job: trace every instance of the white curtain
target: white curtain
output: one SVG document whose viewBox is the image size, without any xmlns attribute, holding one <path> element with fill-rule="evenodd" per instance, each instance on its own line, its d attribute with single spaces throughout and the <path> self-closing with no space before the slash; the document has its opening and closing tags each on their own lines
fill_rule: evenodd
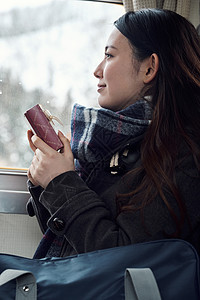
<svg viewBox="0 0 200 300">
<path fill-rule="evenodd" d="M 135 11 L 144 8 L 159 8 L 168 9 L 176 12 L 191 21 L 196 28 L 200 23 L 200 0 L 123 0 L 124 7 L 126 12 L 129 11 Z"/>
</svg>

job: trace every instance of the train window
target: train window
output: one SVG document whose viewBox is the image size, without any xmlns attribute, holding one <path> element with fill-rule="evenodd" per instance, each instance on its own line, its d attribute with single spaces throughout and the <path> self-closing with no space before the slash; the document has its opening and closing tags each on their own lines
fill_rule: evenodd
<svg viewBox="0 0 200 300">
<path fill-rule="evenodd" d="M 52 0 L 7 0 L 0 8 L 1 23 L 0 34 L 0 49 L 1 53 L 0 66 L 0 118 L 1 122 L 0 139 L 0 168 L 4 167 L 25 168 L 29 166 L 32 158 L 32 153 L 28 146 L 26 135 L 28 127 L 23 114 L 27 109 L 38 103 L 41 104 L 64 123 L 63 132 L 68 133 L 70 126 L 70 117 L 72 106 L 75 102 L 85 105 L 96 105 L 97 101 L 96 87 L 97 83 L 93 75 L 93 71 L 103 55 L 106 37 L 110 31 L 114 20 L 124 13 L 123 5 L 103 3 L 98 1 Z M 115 0 L 116 4 L 122 1 Z"/>
</svg>

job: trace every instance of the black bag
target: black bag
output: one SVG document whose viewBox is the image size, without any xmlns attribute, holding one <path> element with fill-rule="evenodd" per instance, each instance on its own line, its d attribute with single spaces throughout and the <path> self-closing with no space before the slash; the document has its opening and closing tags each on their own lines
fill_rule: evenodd
<svg viewBox="0 0 200 300">
<path fill-rule="evenodd" d="M 126 281 L 126 299 L 149 300 L 157 300 L 161 299 L 166 300 L 200 300 L 199 263 L 199 258 L 194 248 L 187 242 L 180 240 L 162 240 L 113 248 L 62 258 L 30 259 L 12 255 L 0 254 L 0 296 L 0 300 L 20 300 L 24 299 L 55 300 L 61 299 L 74 300 L 120 300 L 125 299 L 124 282 L 124 273 Z M 36 278 L 37 290 L 34 280 Z"/>
</svg>

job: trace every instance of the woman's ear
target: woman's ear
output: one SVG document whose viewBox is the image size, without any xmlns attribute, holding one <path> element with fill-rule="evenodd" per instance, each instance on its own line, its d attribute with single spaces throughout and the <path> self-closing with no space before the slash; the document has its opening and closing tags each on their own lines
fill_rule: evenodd
<svg viewBox="0 0 200 300">
<path fill-rule="evenodd" d="M 148 83 L 152 81 L 155 77 L 157 73 L 159 66 L 159 59 L 157 54 L 155 53 L 153 53 L 146 61 L 145 71 L 143 81 L 145 82 L 143 83 Z"/>
</svg>

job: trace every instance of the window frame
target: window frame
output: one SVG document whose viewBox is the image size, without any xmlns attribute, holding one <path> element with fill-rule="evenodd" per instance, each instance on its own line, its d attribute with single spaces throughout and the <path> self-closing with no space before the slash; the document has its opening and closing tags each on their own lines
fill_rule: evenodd
<svg viewBox="0 0 200 300">
<path fill-rule="evenodd" d="M 27 169 L 1 168 L 0 169 L 0 213 L 21 214 L 27 214 L 26 209 L 26 204 L 30 196 L 29 192 L 27 190 Z"/>
</svg>

